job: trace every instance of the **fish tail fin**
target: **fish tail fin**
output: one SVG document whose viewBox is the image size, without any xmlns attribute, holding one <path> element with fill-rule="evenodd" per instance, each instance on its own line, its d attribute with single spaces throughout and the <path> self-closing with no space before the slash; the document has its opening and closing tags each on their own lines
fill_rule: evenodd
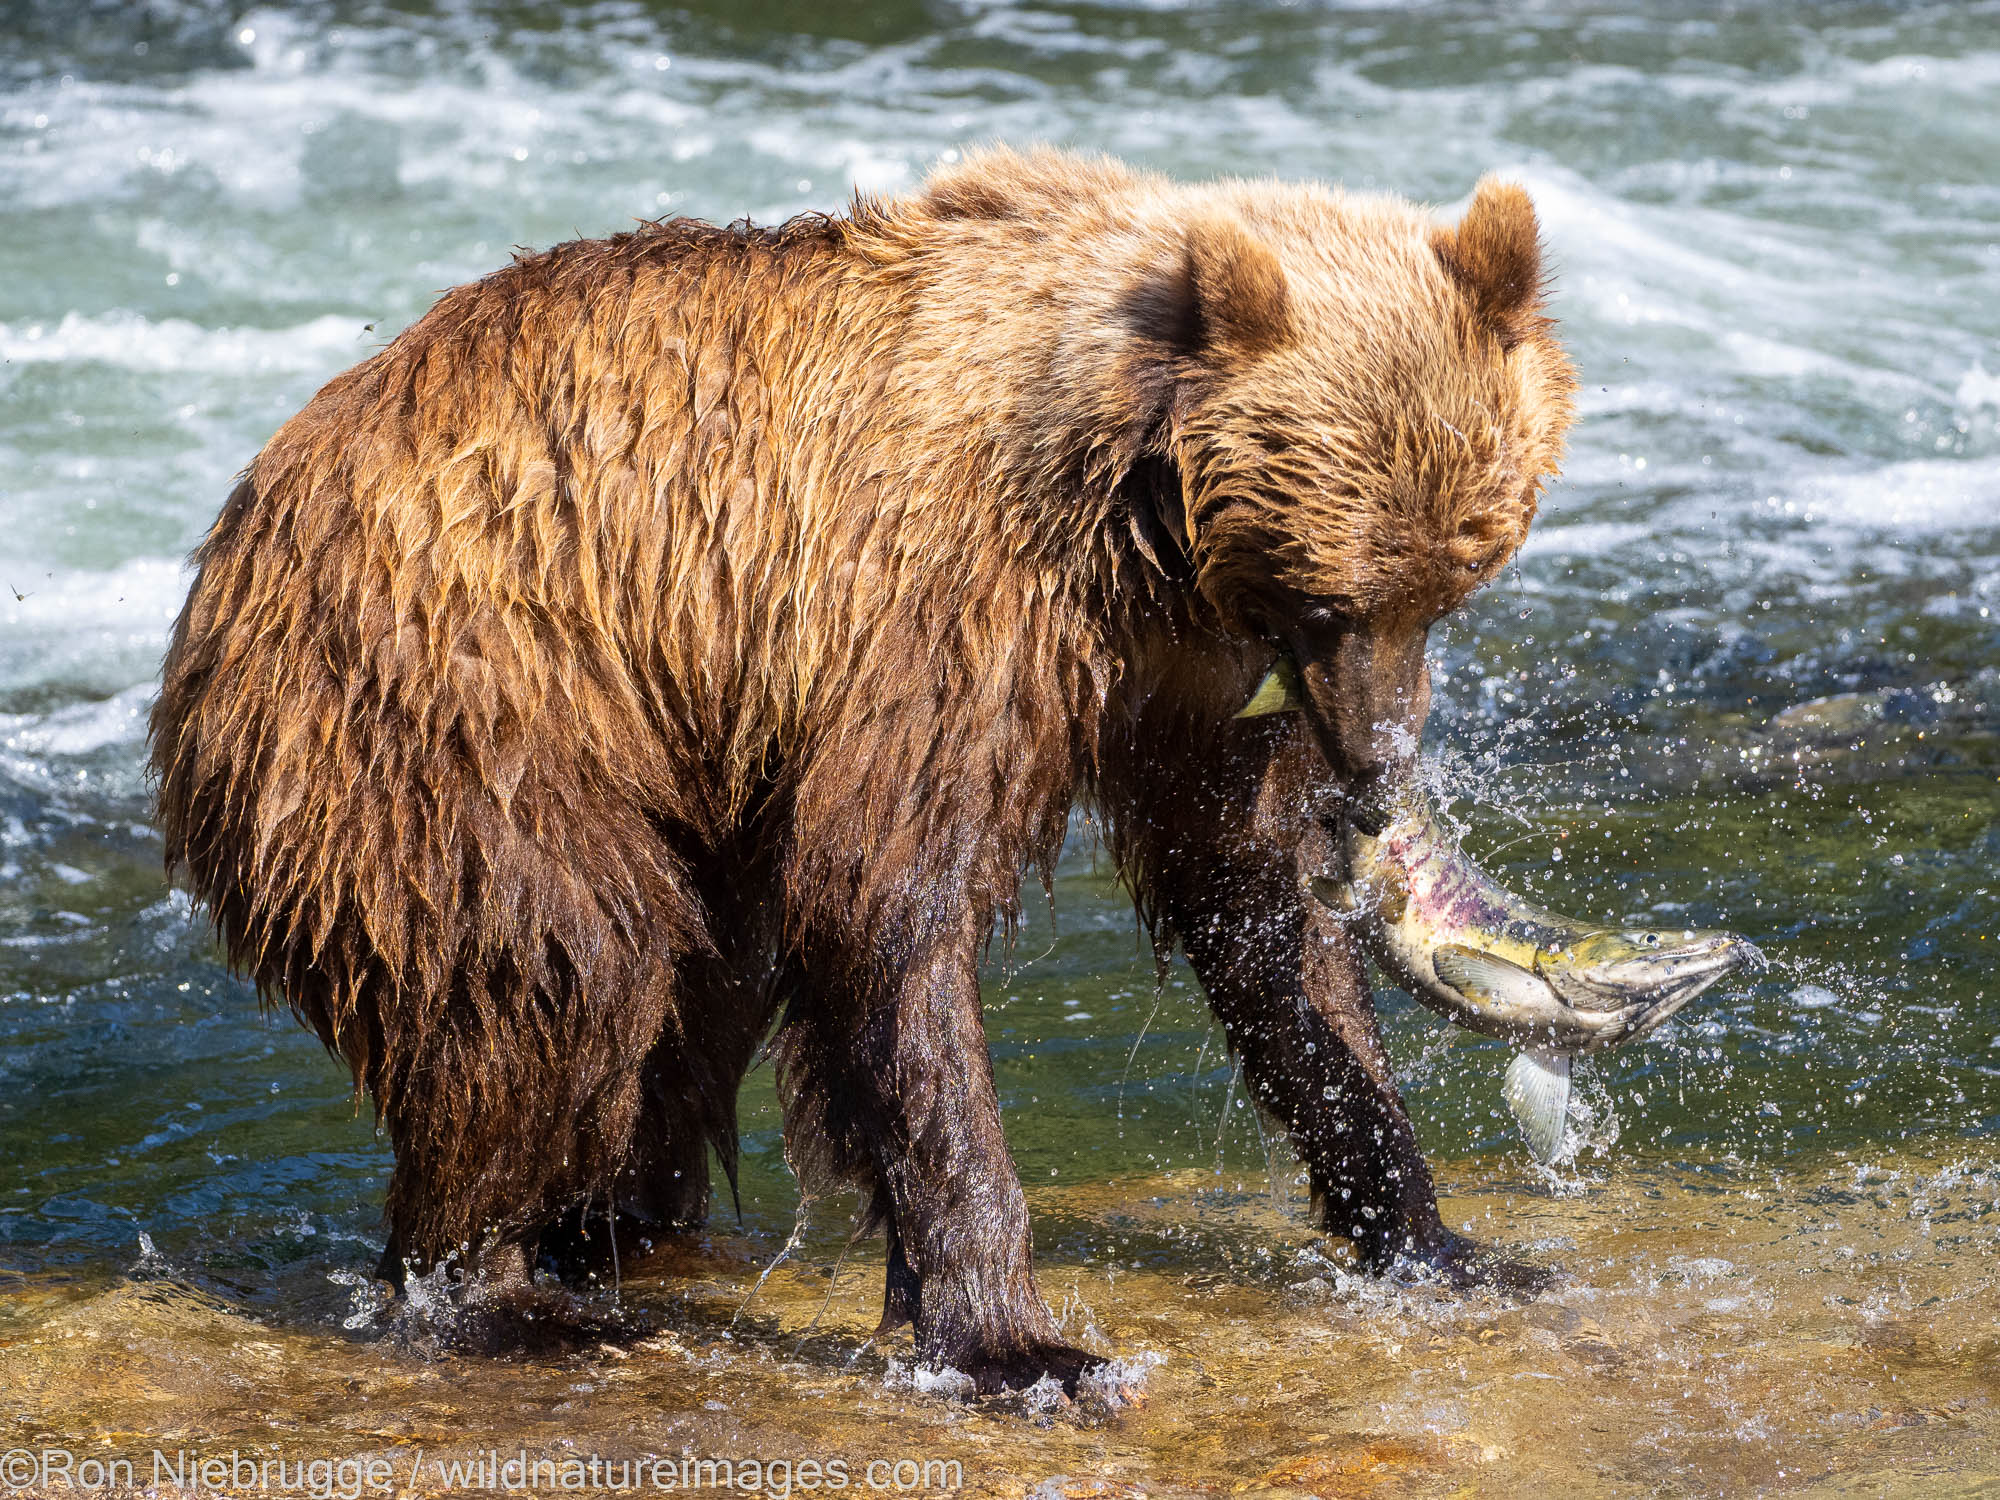
<svg viewBox="0 0 2000 1500">
<path fill-rule="evenodd" d="M 1545 1164 L 1554 1161 L 1561 1152 L 1567 1133 L 1568 1106 L 1571 1094 L 1571 1058 L 1568 1053 L 1531 1047 L 1514 1058 L 1506 1072 L 1502 1091 L 1508 1106 L 1520 1126 L 1524 1138 L 1535 1159 Z"/>
</svg>

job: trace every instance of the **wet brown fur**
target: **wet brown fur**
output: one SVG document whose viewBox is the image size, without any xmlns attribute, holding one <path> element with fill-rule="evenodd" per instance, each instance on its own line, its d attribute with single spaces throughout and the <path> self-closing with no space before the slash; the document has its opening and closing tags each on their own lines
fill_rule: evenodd
<svg viewBox="0 0 2000 1500">
<path fill-rule="evenodd" d="M 348 1062 L 392 1136 L 391 1259 L 523 1245 L 595 1208 L 671 1225 L 708 1209 L 707 1147 L 733 1165 L 735 1089 L 773 1023 L 790 1156 L 803 1175 L 860 1183 L 892 1234 L 888 1322 L 914 1318 L 925 1353 L 976 1369 L 984 1384 L 1079 1369 L 1031 1284 L 1024 1205 L 1006 1153 L 977 1011 L 976 961 L 996 918 L 1012 919 L 1022 869 L 1054 861 L 1073 802 L 1094 804 L 1147 918 L 1185 943 L 1259 1090 L 1311 1163 L 1325 1221 L 1373 1256 L 1448 1244 L 1374 1032 L 1358 955 L 1297 896 L 1300 870 L 1326 853 L 1312 805 L 1374 755 L 1340 738 L 1378 700 L 1352 641 L 1421 675 L 1421 634 L 1519 546 L 1570 416 L 1570 372 L 1541 315 L 1534 215 L 1519 189 L 1485 183 L 1454 229 L 1401 202 L 1265 181 L 1181 187 L 1100 159 L 988 152 L 934 177 L 914 196 L 768 230 L 671 221 L 530 256 L 446 296 L 387 349 L 333 381 L 257 455 L 203 545 L 152 725 L 168 863 L 211 908 L 232 958 Z M 1273 651 L 1333 637 L 1307 720 L 1231 721 Z"/>
</svg>

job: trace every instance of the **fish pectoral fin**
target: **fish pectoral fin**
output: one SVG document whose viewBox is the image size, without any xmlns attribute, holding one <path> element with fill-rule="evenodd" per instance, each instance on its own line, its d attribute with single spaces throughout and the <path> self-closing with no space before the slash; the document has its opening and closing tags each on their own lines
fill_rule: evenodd
<svg viewBox="0 0 2000 1500">
<path fill-rule="evenodd" d="M 1477 1004 L 1504 1006 L 1510 1008 L 1547 1006 L 1550 994 L 1547 984 L 1531 972 L 1504 959 L 1458 944 L 1442 944 L 1431 955 L 1432 966 L 1439 979 Z"/>
<path fill-rule="evenodd" d="M 1324 905 L 1336 912 L 1345 915 L 1350 915 L 1359 908 L 1353 887 L 1350 883 L 1325 876 L 1313 876 L 1308 883 L 1312 894 Z"/>
<path fill-rule="evenodd" d="M 1246 704 L 1235 716 L 1239 719 L 1259 717 L 1297 710 L 1304 706 L 1303 690 L 1296 665 L 1289 655 L 1281 655 L 1260 681 Z"/>
<path fill-rule="evenodd" d="M 1566 1053 L 1542 1049 L 1528 1049 L 1514 1058 L 1504 1076 L 1503 1095 L 1522 1131 L 1523 1137 L 1535 1159 L 1546 1164 L 1558 1159 L 1567 1136 L 1568 1108 L 1571 1092 L 1571 1056 Z"/>
</svg>

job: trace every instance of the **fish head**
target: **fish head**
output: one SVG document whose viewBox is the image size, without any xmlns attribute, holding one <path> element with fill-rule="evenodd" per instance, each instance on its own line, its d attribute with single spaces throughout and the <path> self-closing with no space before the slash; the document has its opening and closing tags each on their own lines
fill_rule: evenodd
<svg viewBox="0 0 2000 1500">
<path fill-rule="evenodd" d="M 1734 971 L 1763 959 L 1760 950 L 1737 934 L 1718 930 L 1674 930 L 1633 928 L 1594 930 L 1560 946 L 1548 948 L 1538 955 L 1534 967 L 1568 1003 L 1581 1009 L 1607 1009 L 1644 998 L 1675 1009 Z"/>
</svg>

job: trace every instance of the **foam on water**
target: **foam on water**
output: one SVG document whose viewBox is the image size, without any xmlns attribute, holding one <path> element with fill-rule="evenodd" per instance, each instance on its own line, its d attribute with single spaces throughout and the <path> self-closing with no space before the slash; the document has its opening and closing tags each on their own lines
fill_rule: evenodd
<svg viewBox="0 0 2000 1500">
<path fill-rule="evenodd" d="M 1900 538 L 1931 533 L 1977 531 L 2000 534 L 2000 457 L 1979 460 L 1913 460 L 1855 474 L 1819 474 L 1795 486 L 1794 493 L 1804 506 L 1799 518 L 1803 527 L 1830 524 L 1868 533 L 1893 533 Z"/>
<path fill-rule="evenodd" d="M 32 761 L 84 755 L 109 747 L 134 744 L 144 737 L 146 716 L 154 695 L 150 684 L 140 683 L 99 702 L 70 704 L 45 714 L 0 715 L 0 752 Z"/>
<path fill-rule="evenodd" d="M 179 560 L 140 556 L 105 571 L 35 569 L 31 563 L 16 577 L 0 576 L 0 628 L 0 679 L 10 691 L 48 687 L 70 694 L 122 695 L 133 690 L 148 691 L 187 586 L 188 572 Z M 90 699 L 80 697 L 73 706 L 87 715 L 91 710 Z"/>
<path fill-rule="evenodd" d="M 1983 408 L 1990 408 L 2000 413 L 2000 376 L 1988 372 L 1976 361 L 1960 381 L 1954 393 L 1955 402 L 1965 412 L 1976 414 Z"/>
<path fill-rule="evenodd" d="M 323 374 L 329 367 L 353 358 L 363 327 L 361 320 L 327 315 L 287 329 L 204 328 L 186 319 L 170 318 L 157 323 L 127 310 L 93 317 L 69 311 L 53 327 L 39 323 L 0 326 L 0 361 L 21 364 L 45 363 L 88 366 L 111 366 L 150 373 L 265 374 L 279 371 Z"/>
<path fill-rule="evenodd" d="M 1599 522 L 1579 522 L 1566 524 L 1552 518 L 1533 528 L 1519 555 L 1523 558 L 1562 557 L 1577 556 L 1600 557 L 1654 535 L 1652 528 L 1641 523 Z"/>
</svg>

